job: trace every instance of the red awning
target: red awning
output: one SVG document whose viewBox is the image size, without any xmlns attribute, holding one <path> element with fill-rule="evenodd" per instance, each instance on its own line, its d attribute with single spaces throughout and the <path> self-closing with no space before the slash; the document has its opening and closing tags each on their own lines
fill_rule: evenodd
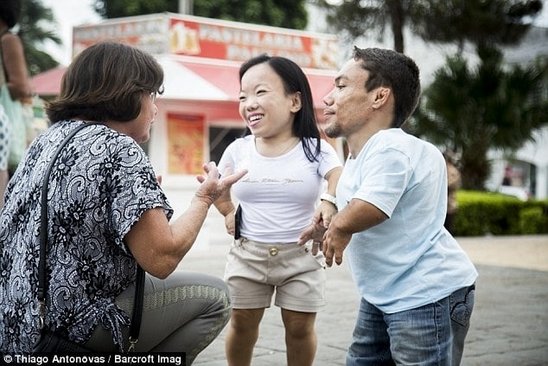
<svg viewBox="0 0 548 366">
<path fill-rule="evenodd" d="M 305 73 L 307 76 L 312 92 L 313 99 L 315 108 L 323 109 L 325 106 L 323 102 L 323 98 L 332 90 L 334 86 L 334 82 L 336 71 L 334 70 L 328 72 L 325 70 L 305 69 Z"/>
<path fill-rule="evenodd" d="M 239 78 L 238 74 L 240 63 L 230 61 L 226 61 L 207 59 L 185 56 L 174 56 L 173 59 L 180 63 L 193 72 L 222 90 L 229 96 L 230 100 L 238 101 L 239 87 Z M 335 70 L 304 69 L 311 87 L 315 108 L 323 108 L 322 98 L 333 88 L 334 82 Z"/>
<path fill-rule="evenodd" d="M 64 66 L 60 66 L 53 69 L 44 72 L 34 76 L 31 80 L 32 87 L 34 92 L 40 96 L 47 97 L 55 96 L 59 94 L 61 82 L 62 77 L 66 69 Z"/>
<path fill-rule="evenodd" d="M 239 87 L 238 71 L 241 63 L 229 61 L 207 59 L 188 56 L 166 55 L 157 57 L 165 72 L 165 92 L 163 98 L 175 100 L 187 100 L 238 101 Z M 311 86 L 315 108 L 323 108 L 322 98 L 332 89 L 335 70 L 304 69 Z M 41 96 L 57 96 L 60 90 L 61 79 L 67 67 L 59 67 L 37 75 L 32 78 L 32 83 L 35 93 Z"/>
<path fill-rule="evenodd" d="M 238 72 L 240 63 L 219 60 L 207 59 L 184 56 L 175 56 L 172 58 L 195 74 L 208 81 L 224 92 L 229 100 L 234 101 L 239 101 L 239 81 Z"/>
</svg>

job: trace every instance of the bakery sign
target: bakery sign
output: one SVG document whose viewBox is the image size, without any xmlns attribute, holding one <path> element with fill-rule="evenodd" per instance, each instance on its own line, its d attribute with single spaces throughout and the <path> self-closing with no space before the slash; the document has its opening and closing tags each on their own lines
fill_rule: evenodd
<svg viewBox="0 0 548 366">
<path fill-rule="evenodd" d="M 167 13 L 107 20 L 99 24 L 78 26 L 73 29 L 73 55 L 101 40 L 108 39 L 120 41 L 139 47 L 153 54 L 178 54 L 225 60 L 244 61 L 254 56 L 264 53 L 274 56 L 283 56 L 291 59 L 303 67 L 325 69 L 333 69 L 337 67 L 336 60 L 338 53 L 338 41 L 335 35 L 306 32 L 281 28 L 226 21 L 183 15 Z"/>
</svg>

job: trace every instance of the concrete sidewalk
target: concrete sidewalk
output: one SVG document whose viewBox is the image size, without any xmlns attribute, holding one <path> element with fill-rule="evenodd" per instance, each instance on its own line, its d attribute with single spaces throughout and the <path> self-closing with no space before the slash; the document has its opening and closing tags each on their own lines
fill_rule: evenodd
<svg viewBox="0 0 548 366">
<path fill-rule="evenodd" d="M 548 235 L 535 236 L 458 238 L 459 242 L 477 266 L 480 276 L 477 282 L 476 302 L 462 364 L 466 366 L 494 365 L 501 366 L 548 365 Z M 344 365 L 346 350 L 350 343 L 359 300 L 347 267 L 344 265 L 327 269 L 327 305 L 317 316 L 316 328 L 318 337 L 318 348 L 314 365 L 323 366 Z M 180 265 L 179 269 L 209 273 L 222 277 L 230 239 L 225 233 L 218 232 L 219 224 L 206 225 L 208 244 L 194 247 Z M 274 366 L 286 364 L 283 326 L 281 321 L 279 308 L 273 306 L 266 310 L 261 326 L 259 339 L 254 351 L 253 366 Z M 224 351 L 225 329 L 217 339 L 199 355 L 194 364 L 198 366 L 217 366 L 226 365 Z"/>
</svg>

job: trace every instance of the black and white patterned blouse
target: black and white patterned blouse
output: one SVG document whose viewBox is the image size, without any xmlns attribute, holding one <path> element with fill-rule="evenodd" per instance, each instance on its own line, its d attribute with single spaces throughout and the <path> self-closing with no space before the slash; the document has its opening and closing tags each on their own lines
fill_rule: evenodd
<svg viewBox="0 0 548 366">
<path fill-rule="evenodd" d="M 135 280 L 136 263 L 123 239 L 125 235 L 145 211 L 162 206 L 169 220 L 173 212 L 156 180 L 154 171 L 145 153 L 132 138 L 101 125 L 93 125 L 78 132 L 60 153 L 50 176 L 48 199 L 48 225 L 49 245 L 47 261 L 49 284 L 46 324 L 51 329 L 56 329 L 70 339 L 82 343 L 88 340 L 95 326 L 100 325 L 111 330 L 114 342 L 122 349 L 122 325 L 129 325 L 129 316 L 115 305 L 115 298 Z M 39 319 L 37 297 L 41 187 L 43 175 L 55 149 L 71 130 L 84 122 L 78 121 L 64 121 L 55 124 L 36 139 L 8 185 L 5 205 L 1 213 L 0 234 L 0 353 L 29 352 L 38 337 Z"/>
</svg>

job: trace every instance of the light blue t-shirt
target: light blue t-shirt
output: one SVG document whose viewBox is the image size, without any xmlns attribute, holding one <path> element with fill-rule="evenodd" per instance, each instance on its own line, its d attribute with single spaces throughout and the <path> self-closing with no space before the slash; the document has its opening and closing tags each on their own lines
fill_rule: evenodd
<svg viewBox="0 0 548 366">
<path fill-rule="evenodd" d="M 373 204 L 390 218 L 382 223 L 362 232 L 353 235 L 345 253 L 361 296 L 384 312 L 391 313 L 412 309 L 440 300 L 460 288 L 473 284 L 478 274 L 473 264 L 457 242 L 443 226 L 447 207 L 447 177 L 444 157 L 435 146 L 406 133 L 398 128 L 379 131 L 370 138 L 357 156 L 347 160 L 337 187 L 337 203 L 340 212 L 352 199 L 359 199 Z"/>
</svg>

